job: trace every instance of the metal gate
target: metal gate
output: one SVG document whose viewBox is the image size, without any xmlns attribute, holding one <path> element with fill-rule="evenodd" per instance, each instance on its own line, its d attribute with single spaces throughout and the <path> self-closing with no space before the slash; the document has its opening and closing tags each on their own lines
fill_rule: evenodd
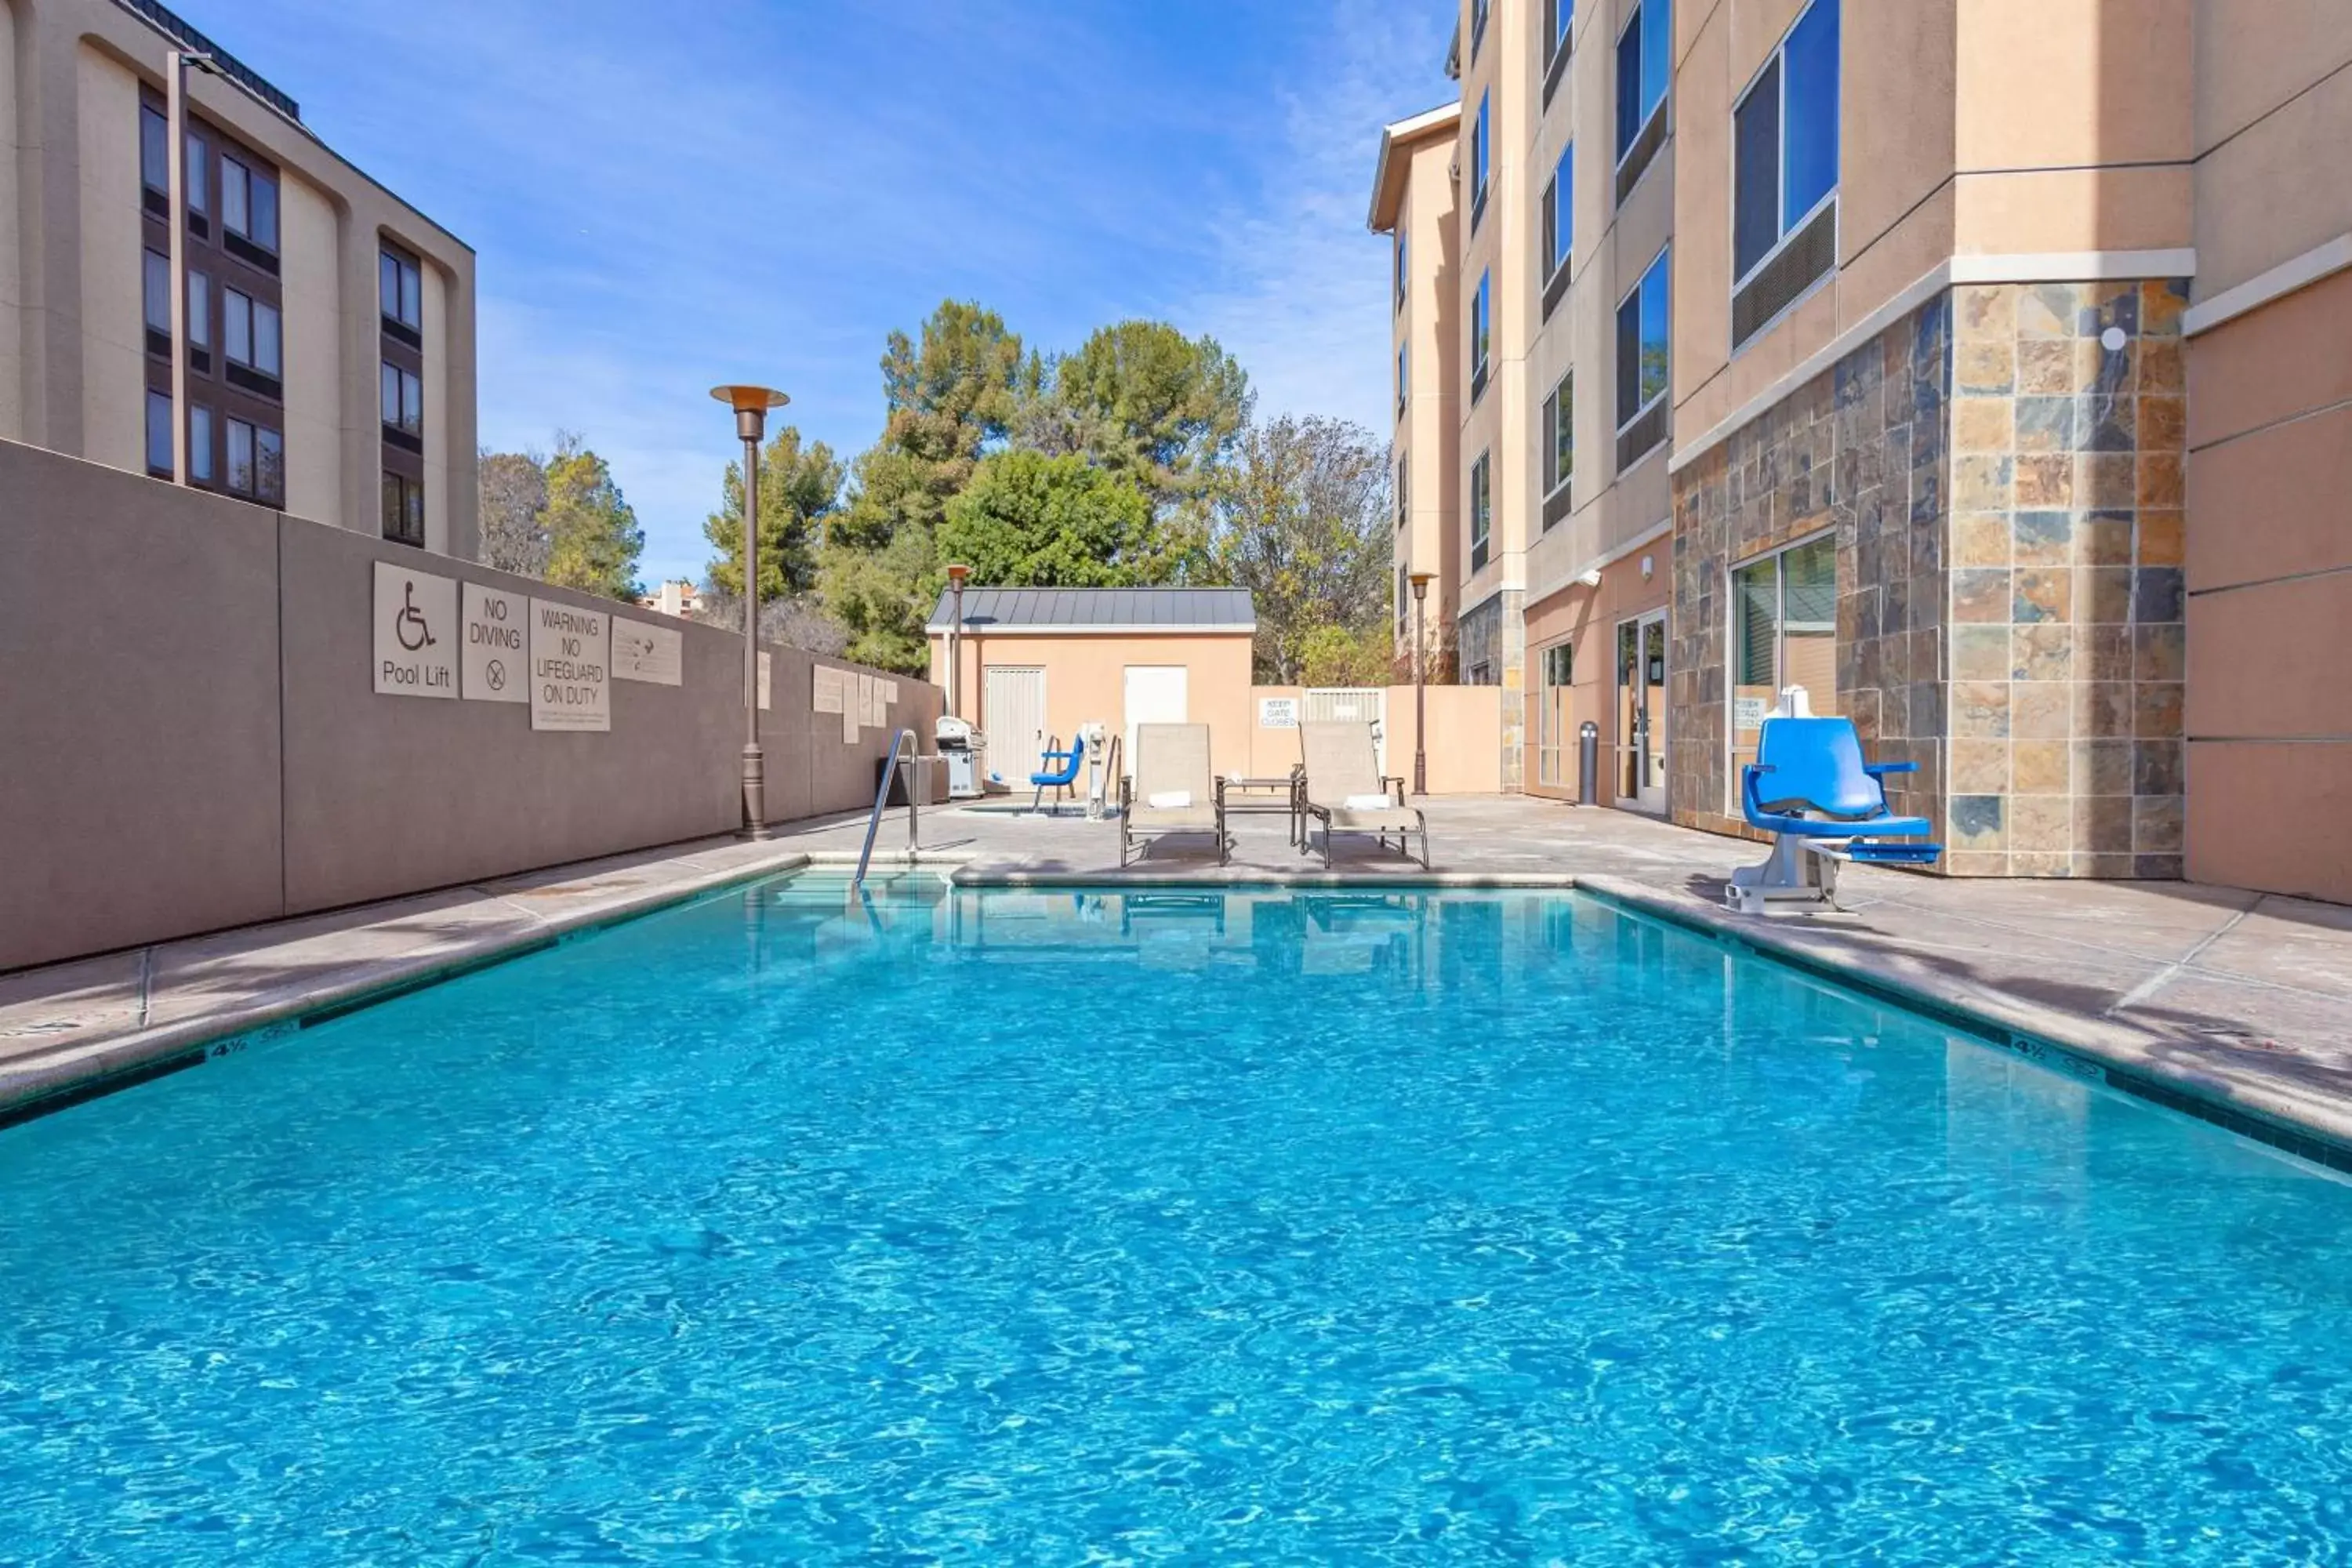
<svg viewBox="0 0 2352 1568">
<path fill-rule="evenodd" d="M 1386 752 L 1385 689 L 1377 688 L 1361 689 L 1304 689 L 1301 717 L 1303 722 L 1370 722 L 1373 727 L 1379 768 L 1384 777 L 1389 772 Z"/>
</svg>

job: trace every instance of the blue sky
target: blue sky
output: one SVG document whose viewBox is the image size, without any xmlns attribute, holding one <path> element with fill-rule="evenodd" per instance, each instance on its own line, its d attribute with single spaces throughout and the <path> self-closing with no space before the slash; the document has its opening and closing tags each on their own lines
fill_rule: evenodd
<svg viewBox="0 0 2352 1568">
<path fill-rule="evenodd" d="M 877 362 L 888 329 L 912 329 L 942 297 L 980 299 L 1038 347 L 1067 349 L 1100 322 L 1144 314 L 1217 335 L 1253 374 L 1262 410 L 1339 415 L 1384 431 L 1387 402 L 1386 247 L 1363 229 L 1379 126 L 1449 97 L 1441 60 L 1454 10 L 1440 0 L 1086 0 L 828 4 L 709 0 L 670 5 L 457 0 L 173 0 L 192 21 L 300 101 L 306 121 L 330 145 L 474 247 L 478 256 L 481 435 L 492 448 L 544 447 L 556 427 L 576 429 L 606 458 L 647 531 L 645 579 L 702 574 L 701 520 L 715 503 L 731 428 L 706 388 L 736 378 L 778 384 L 794 396 L 787 416 L 846 458 L 873 440 L 883 416 Z"/>
</svg>

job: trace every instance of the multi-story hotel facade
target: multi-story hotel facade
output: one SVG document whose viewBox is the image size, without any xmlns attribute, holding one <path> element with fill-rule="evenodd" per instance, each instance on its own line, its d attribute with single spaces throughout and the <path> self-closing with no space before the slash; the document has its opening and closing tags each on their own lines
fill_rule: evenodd
<svg viewBox="0 0 2352 1568">
<path fill-rule="evenodd" d="M 1778 691 L 1802 684 L 1815 710 L 1852 715 L 1874 756 L 1917 763 L 1897 804 L 1937 823 L 1950 875 L 2189 878 L 2352 900 L 2352 702 L 2338 672 L 2352 664 L 2352 186 L 2334 175 L 2331 151 L 2352 135 L 2352 8 L 2309 0 L 1465 0 L 1451 61 L 1463 85 L 1454 157 L 1458 255 L 1413 264 L 1458 279 L 1460 406 L 1452 466 L 1462 525 L 1431 595 L 1456 606 L 1464 679 L 1505 686 L 1507 776 L 1534 794 L 1578 794 L 1577 728 L 1600 730 L 1599 801 L 1737 832 L 1737 780 Z M 1397 461 L 1423 485 L 1436 437 L 1401 424 Z"/>
<path fill-rule="evenodd" d="M 173 477 L 173 419 L 185 422 L 189 484 L 257 504 L 459 556 L 475 554 L 478 531 L 474 256 L 468 247 L 327 148 L 302 122 L 294 100 L 152 0 L 0 0 L 0 437 L 165 479 Z M 167 58 L 173 49 L 209 57 L 212 69 L 188 68 L 184 190 L 171 191 Z M 173 342 L 169 228 L 174 200 L 185 217 L 184 342 Z M 173 356 L 185 356 L 186 409 L 173 409 Z"/>
</svg>

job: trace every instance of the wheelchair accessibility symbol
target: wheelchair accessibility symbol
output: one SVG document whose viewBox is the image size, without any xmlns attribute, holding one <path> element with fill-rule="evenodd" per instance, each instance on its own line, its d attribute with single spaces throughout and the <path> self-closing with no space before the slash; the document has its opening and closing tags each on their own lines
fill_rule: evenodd
<svg viewBox="0 0 2352 1568">
<path fill-rule="evenodd" d="M 436 642 L 423 614 L 414 604 L 415 585 L 413 582 L 404 584 L 404 602 L 394 621 L 395 637 L 404 649 L 415 653 L 433 645 Z"/>
</svg>

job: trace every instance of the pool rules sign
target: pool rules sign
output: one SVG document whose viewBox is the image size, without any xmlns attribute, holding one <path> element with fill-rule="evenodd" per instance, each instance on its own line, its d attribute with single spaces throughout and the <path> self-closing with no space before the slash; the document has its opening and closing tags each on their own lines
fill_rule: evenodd
<svg viewBox="0 0 2352 1568">
<path fill-rule="evenodd" d="M 529 604 L 530 695 L 532 728 L 536 731 L 606 731 L 610 730 L 610 615 L 533 597 Z"/>
</svg>

